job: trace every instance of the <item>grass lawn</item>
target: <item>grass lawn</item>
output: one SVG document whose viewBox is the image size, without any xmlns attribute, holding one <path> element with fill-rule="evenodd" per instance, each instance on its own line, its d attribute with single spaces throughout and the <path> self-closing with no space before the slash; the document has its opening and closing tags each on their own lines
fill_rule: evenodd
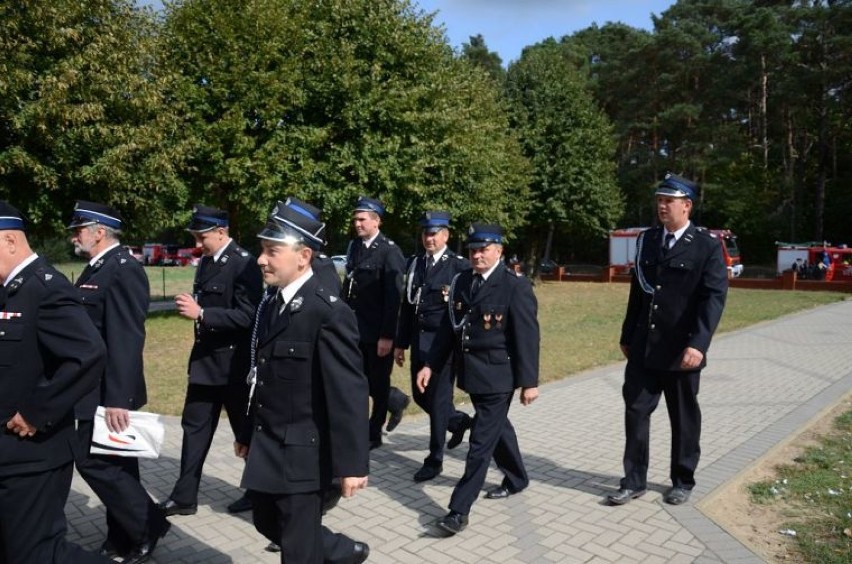
<svg viewBox="0 0 852 564">
<path fill-rule="evenodd" d="M 622 360 L 618 341 L 628 290 L 628 284 L 574 283 L 547 282 L 536 285 L 542 338 L 541 347 L 541 382 L 557 380 L 587 369 Z M 145 356 L 149 401 L 147 409 L 160 413 L 180 415 L 186 384 L 186 368 L 189 351 L 192 345 L 192 323 L 172 313 L 151 315 L 147 322 L 147 336 Z M 843 294 L 827 292 L 801 292 L 731 289 L 720 331 L 730 331 L 797 311 L 845 299 Z M 393 376 L 394 385 L 407 392 L 410 388 L 408 367 L 396 367 Z M 166 267 L 168 276 L 174 271 L 195 272 L 192 268 Z M 466 401 L 466 396 L 458 391 L 456 401 Z M 411 412 L 420 411 L 412 402 Z"/>
<path fill-rule="evenodd" d="M 145 271 L 148 276 L 152 301 L 169 300 L 179 293 L 191 291 L 196 269 L 191 266 L 180 267 L 176 266 L 163 267 L 159 266 L 145 266 Z M 53 266 L 72 281 L 76 279 L 85 267 L 85 261 L 61 263 Z"/>
<path fill-rule="evenodd" d="M 800 553 L 792 558 L 799 561 L 817 563 L 852 563 L 852 487 L 849 482 L 849 477 L 852 472 L 852 411 L 847 411 L 835 420 L 832 431 L 820 438 L 818 445 L 807 448 L 802 455 L 795 458 L 792 463 L 777 467 L 777 480 L 754 483 L 749 487 L 752 503 L 775 504 L 788 519 L 783 528 L 790 534 L 795 533 L 796 544 Z"/>
</svg>

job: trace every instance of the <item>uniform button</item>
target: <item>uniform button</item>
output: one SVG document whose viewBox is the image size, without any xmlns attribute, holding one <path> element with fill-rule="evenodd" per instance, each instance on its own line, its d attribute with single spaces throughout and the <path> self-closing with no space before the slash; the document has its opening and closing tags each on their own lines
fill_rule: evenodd
<svg viewBox="0 0 852 564">
<path fill-rule="evenodd" d="M 259 364 L 265 364 L 266 360 L 266 359 L 262 357 L 262 358 L 259 359 Z"/>
<path fill-rule="evenodd" d="M 265 381 L 261 380 L 259 381 L 258 381 L 257 385 L 260 386 L 264 386 L 264 382 Z"/>
<path fill-rule="evenodd" d="M 653 307 L 654 310 L 657 310 L 659 306 L 656 303 Z"/>
<path fill-rule="evenodd" d="M 470 336 L 469 335 L 465 335 L 464 339 L 467 340 L 471 339 L 470 338 Z"/>
<path fill-rule="evenodd" d="M 0 337 L 6 336 L 5 335 L 5 331 L 0 331 Z"/>
<path fill-rule="evenodd" d="M 651 324 L 650 326 L 650 330 L 651 328 L 652 330 L 655 329 L 655 324 Z"/>
<path fill-rule="evenodd" d="M 662 287 L 659 285 L 658 285 L 654 288 L 657 290 L 661 290 Z"/>
<path fill-rule="evenodd" d="M 262 431 L 262 425 L 257 425 L 256 430 L 258 431 Z"/>
<path fill-rule="evenodd" d="M 295 352 L 295 349 L 291 347 L 288 351 L 291 355 L 292 354 Z"/>
<path fill-rule="evenodd" d="M 263 408 L 263 404 L 262 403 L 258 403 L 257 406 L 259 409 L 262 408 Z"/>
<path fill-rule="evenodd" d="M 464 352 L 469 352 L 469 349 L 468 348 L 464 348 Z"/>
</svg>

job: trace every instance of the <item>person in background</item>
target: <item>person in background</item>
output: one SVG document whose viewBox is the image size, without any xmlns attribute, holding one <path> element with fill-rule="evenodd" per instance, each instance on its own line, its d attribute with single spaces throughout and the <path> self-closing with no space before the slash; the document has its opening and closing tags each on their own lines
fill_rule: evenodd
<svg viewBox="0 0 852 564">
<path fill-rule="evenodd" d="M 183 430 L 180 475 L 168 499 L 160 504 L 168 515 L 191 515 L 197 512 L 198 494 L 203 465 L 215 434 L 222 408 L 226 410 L 231 428 L 235 436 L 241 431 L 246 417 L 248 388 L 246 382 L 249 366 L 249 352 L 251 331 L 255 310 L 262 295 L 262 278 L 253 256 L 237 244 L 229 235 L 229 219 L 227 211 L 197 204 L 193 209 L 188 229 L 202 250 L 202 258 L 196 272 L 192 295 L 183 293 L 176 296 L 175 301 L 179 315 L 194 321 L 195 340 L 188 363 L 188 385 L 181 423 Z M 229 513 L 251 509 L 251 501 L 244 496 L 228 506 Z"/>
<path fill-rule="evenodd" d="M 422 230 L 421 239 L 424 249 L 422 254 L 412 256 L 409 263 L 397 327 L 394 355 L 398 366 L 404 366 L 406 349 L 411 348 L 410 366 L 412 393 L 415 401 L 430 417 L 429 453 L 422 466 L 413 476 L 414 481 L 421 482 L 435 478 L 442 472 L 445 441 L 448 449 L 455 448 L 463 439 L 464 433 L 471 427 L 471 418 L 465 413 L 456 409 L 453 402 L 454 380 L 451 357 L 441 366 L 432 366 L 433 378 L 425 393 L 421 393 L 416 384 L 416 375 L 423 365 L 438 332 L 451 331 L 448 309 L 449 291 L 453 280 L 458 273 L 470 269 L 470 262 L 448 249 L 450 213 L 441 211 L 425 212 L 419 222 Z M 448 429 L 453 435 L 446 441 Z"/>
<path fill-rule="evenodd" d="M 101 554 L 109 557 L 122 556 L 124 563 L 135 564 L 149 559 L 159 539 L 165 535 L 170 526 L 162 509 L 157 506 L 140 482 L 139 458 L 89 454 L 97 406 L 104 406 L 106 423 L 111 432 L 122 432 L 130 425 L 130 412 L 144 407 L 147 401 L 143 364 L 145 325 L 150 299 L 149 282 L 143 268 L 120 244 L 119 237 L 124 226 L 123 218 L 114 208 L 94 202 L 77 201 L 68 227 L 75 254 L 90 260 L 75 284 L 88 314 L 106 344 L 107 362 L 100 384 L 76 405 L 78 447 L 76 458 L 77 470 L 106 507 L 107 536 L 100 549 Z"/>
<path fill-rule="evenodd" d="M 404 258 L 398 246 L 380 232 L 380 224 L 385 212 L 384 206 L 377 200 L 361 196 L 356 204 L 352 217 L 353 227 L 358 237 L 349 243 L 346 268 L 347 273 L 342 292 L 342 297 L 354 312 L 357 320 L 360 338 L 360 348 L 373 402 L 369 429 L 370 449 L 382 446 L 382 429 L 387 419 L 387 432 L 392 431 L 399 423 L 411 398 L 390 384 L 393 367 L 393 342 L 401 294 L 404 264 Z"/>
</svg>

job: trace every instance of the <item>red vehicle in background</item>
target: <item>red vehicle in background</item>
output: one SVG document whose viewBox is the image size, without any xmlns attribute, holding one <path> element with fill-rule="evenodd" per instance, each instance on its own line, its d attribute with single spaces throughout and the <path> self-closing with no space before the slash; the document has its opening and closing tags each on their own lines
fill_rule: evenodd
<svg viewBox="0 0 852 564">
<path fill-rule="evenodd" d="M 636 250 L 636 241 L 639 234 L 648 228 L 643 227 L 639 228 L 630 228 L 611 230 L 609 239 L 610 255 L 610 265 L 617 267 L 617 272 L 623 274 L 629 273 L 633 266 Z M 739 277 L 742 273 L 744 268 L 741 259 L 736 236 L 729 229 L 707 229 L 709 233 L 720 242 L 729 278 Z"/>
<path fill-rule="evenodd" d="M 787 270 L 796 269 L 799 278 L 806 279 L 831 281 L 836 280 L 847 281 L 852 280 L 852 249 L 845 245 L 833 246 L 824 242 L 790 243 L 776 242 L 777 248 L 777 275 Z"/>
<path fill-rule="evenodd" d="M 144 245 L 142 250 L 143 260 L 143 264 L 151 266 L 178 266 L 197 265 L 200 259 L 202 251 L 200 247 L 181 248 L 177 245 L 156 243 L 149 243 Z"/>
</svg>

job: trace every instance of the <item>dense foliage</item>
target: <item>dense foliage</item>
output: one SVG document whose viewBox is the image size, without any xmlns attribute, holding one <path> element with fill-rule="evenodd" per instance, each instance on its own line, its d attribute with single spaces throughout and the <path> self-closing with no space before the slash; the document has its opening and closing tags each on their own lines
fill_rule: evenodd
<svg viewBox="0 0 852 564">
<path fill-rule="evenodd" d="M 740 236 L 747 262 L 770 261 L 775 240 L 823 240 L 851 243 L 852 153 L 852 0 L 680 0 L 654 20 L 653 32 L 611 23 L 531 46 L 506 71 L 479 34 L 454 53 L 441 29 L 409 0 L 174 0 L 156 15 L 128 0 L 21 0 L 0 4 L 0 198 L 11 200 L 31 216 L 38 237 L 56 237 L 76 198 L 100 200 L 116 206 L 129 218 L 130 236 L 139 240 L 184 224 L 192 202 L 216 204 L 231 210 L 237 234 L 247 240 L 276 200 L 292 193 L 322 206 L 329 224 L 330 251 L 341 252 L 346 242 L 349 208 L 360 193 L 379 197 L 390 209 L 385 229 L 409 250 L 415 243 L 414 219 L 426 208 L 447 208 L 460 228 L 473 219 L 500 222 L 512 233 L 513 250 L 527 258 L 547 253 L 552 238 L 554 258 L 604 263 L 606 229 L 653 223 L 652 188 L 668 170 L 697 179 L 703 188 L 696 218 L 700 224 L 733 229 Z"/>
</svg>

